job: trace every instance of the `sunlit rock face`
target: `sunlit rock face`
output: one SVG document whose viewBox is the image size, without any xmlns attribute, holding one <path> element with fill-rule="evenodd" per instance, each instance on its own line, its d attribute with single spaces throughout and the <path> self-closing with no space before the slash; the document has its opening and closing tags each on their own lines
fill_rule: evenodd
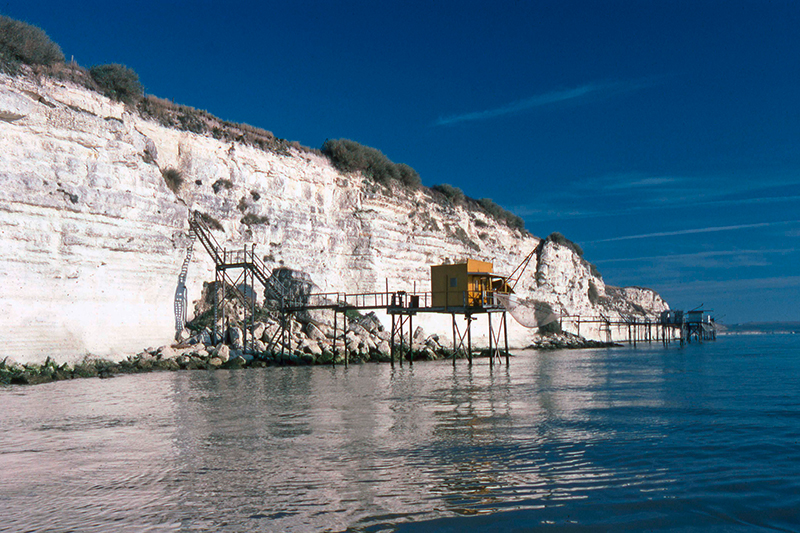
<svg viewBox="0 0 800 533">
<path fill-rule="evenodd" d="M 319 290 L 326 292 L 429 291 L 430 265 L 474 258 L 493 262 L 497 273 L 510 273 L 531 250 L 539 248 L 516 288 L 520 297 L 548 302 L 561 315 L 655 314 L 668 307 L 659 296 L 644 288 L 610 289 L 572 249 L 499 224 L 486 214 L 439 202 L 426 190 L 387 189 L 366 180 L 359 174 L 340 174 L 323 154 L 292 148 L 280 153 L 163 127 L 98 94 L 76 86 L 51 79 L 0 76 L 0 352 L 21 362 L 42 360 L 48 356 L 68 361 L 89 354 L 116 359 L 149 346 L 165 345 L 174 339 L 176 322 L 174 305 L 180 273 L 190 242 L 187 219 L 191 210 L 198 210 L 218 220 L 224 230 L 214 232 L 219 243 L 231 250 L 252 246 L 270 268 L 284 266 L 307 273 Z M 185 278 L 189 303 L 200 298 L 202 282 L 214 280 L 213 263 L 198 243 Z M 420 317 L 416 322 L 430 332 L 451 333 L 450 317 Z M 509 340 L 514 347 L 527 345 L 535 331 L 512 325 Z M 176 193 L 167 187 L 161 171 L 177 169 L 185 179 Z M 584 325 L 581 335 L 597 336 Z"/>
</svg>

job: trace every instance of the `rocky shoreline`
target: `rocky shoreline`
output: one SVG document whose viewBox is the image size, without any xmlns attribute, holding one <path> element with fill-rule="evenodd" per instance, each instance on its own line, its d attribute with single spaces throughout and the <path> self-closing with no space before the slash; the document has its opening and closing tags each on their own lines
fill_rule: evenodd
<svg viewBox="0 0 800 533">
<path fill-rule="evenodd" d="M 209 332 L 204 330 L 174 345 L 149 348 L 118 362 L 88 356 L 76 364 L 60 364 L 49 358 L 42 364 L 19 364 L 8 358 L 0 362 L 0 384 L 36 384 L 87 377 L 111 378 L 115 375 L 159 371 L 234 369 L 276 366 L 330 365 L 347 363 L 387 362 L 391 360 L 389 342 L 386 331 L 374 315 L 367 315 L 351 322 L 343 336 L 345 342 L 337 338 L 337 352 L 335 360 L 332 350 L 332 330 L 326 335 L 327 325 L 306 323 L 300 333 L 293 335 L 293 350 L 266 352 L 263 339 L 268 335 L 274 335 L 276 324 L 256 323 L 251 333 L 255 337 L 256 355 L 245 354 L 241 346 L 242 332 L 236 328 L 228 328 L 225 337 L 228 344 L 212 345 Z M 441 346 L 438 335 L 425 336 L 420 327 L 416 329 L 409 358 L 415 361 L 428 361 L 453 357 L 453 350 Z M 620 345 L 589 340 L 566 333 L 544 336 L 525 349 L 546 350 L 612 347 Z M 473 353 L 473 357 L 487 357 L 490 353 L 486 349 Z M 465 353 L 460 352 L 455 356 L 460 359 L 466 358 Z"/>
</svg>

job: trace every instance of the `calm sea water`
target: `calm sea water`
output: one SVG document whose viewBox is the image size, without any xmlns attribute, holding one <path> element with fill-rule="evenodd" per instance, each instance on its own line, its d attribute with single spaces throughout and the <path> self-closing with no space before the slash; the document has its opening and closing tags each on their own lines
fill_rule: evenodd
<svg viewBox="0 0 800 533">
<path fill-rule="evenodd" d="M 387 364 L 343 367 L 310 367 L 164 373 L 53 383 L 36 387 L 0 387 L 0 531 L 466 531 L 526 531 L 537 529 L 556 531 L 800 531 L 800 335 L 734 337 L 682 348 L 645 347 L 518 354 L 511 363 L 490 369 L 485 359 L 474 364 L 439 362 L 392 368 Z"/>
</svg>

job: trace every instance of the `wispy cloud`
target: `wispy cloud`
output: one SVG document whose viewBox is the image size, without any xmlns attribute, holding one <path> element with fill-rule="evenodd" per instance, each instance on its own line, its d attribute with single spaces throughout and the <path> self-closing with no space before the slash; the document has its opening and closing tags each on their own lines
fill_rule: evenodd
<svg viewBox="0 0 800 533">
<path fill-rule="evenodd" d="M 656 261 L 691 262 L 700 259 L 723 257 L 737 257 L 751 255 L 780 254 L 794 253 L 795 249 L 785 248 L 783 249 L 753 250 L 738 250 L 708 251 L 686 254 L 678 254 L 620 258 L 605 259 L 593 261 L 597 264 L 608 263 L 637 262 Z"/>
<path fill-rule="evenodd" d="M 762 223 L 707 227 L 703 228 L 696 228 L 666 232 L 657 232 L 644 234 L 624 236 L 591 241 L 587 241 L 582 244 L 588 244 L 652 238 L 696 234 L 759 228 L 791 224 L 800 223 L 800 220 L 793 220 L 789 221 L 767 222 Z"/>
<path fill-rule="evenodd" d="M 714 280 L 693 281 L 661 285 L 657 289 L 663 293 L 669 292 L 673 295 L 686 294 L 694 296 L 698 294 L 726 294 L 747 291 L 760 291 L 774 289 L 791 289 L 800 287 L 800 276 L 780 276 L 776 277 L 770 277 L 746 279 Z"/>
<path fill-rule="evenodd" d="M 484 110 L 464 113 L 440 118 L 434 122 L 433 126 L 446 126 L 464 122 L 486 120 L 508 115 L 516 114 L 544 106 L 565 102 L 571 102 L 580 103 L 593 98 L 604 98 L 616 95 L 635 91 L 652 85 L 653 81 L 629 81 L 627 82 L 603 82 L 591 83 L 570 89 L 551 92 L 537 95 L 498 107 Z"/>
<path fill-rule="evenodd" d="M 746 176 L 736 179 L 726 175 L 698 175 L 692 176 L 652 175 L 630 172 L 580 179 L 543 193 L 534 204 L 512 206 L 513 211 L 530 223 L 557 220 L 613 217 L 642 213 L 653 213 L 703 207 L 715 208 L 790 203 L 800 201 L 797 191 L 800 184 L 796 177 L 776 176 Z"/>
</svg>

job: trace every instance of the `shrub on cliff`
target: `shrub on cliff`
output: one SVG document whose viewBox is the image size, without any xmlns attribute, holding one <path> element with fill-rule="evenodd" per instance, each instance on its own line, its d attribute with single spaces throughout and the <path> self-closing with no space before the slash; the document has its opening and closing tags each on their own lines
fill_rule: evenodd
<svg viewBox="0 0 800 533">
<path fill-rule="evenodd" d="M 466 196 L 460 188 L 445 183 L 443 184 L 434 185 L 431 190 L 441 194 L 446 200 L 454 205 L 462 205 L 474 209 L 478 207 L 495 219 L 507 225 L 508 227 L 524 231 L 524 220 L 520 217 L 506 210 L 487 197 L 479 200 L 475 200 Z M 479 227 L 487 227 L 486 223 L 479 221 L 475 223 Z"/>
<path fill-rule="evenodd" d="M 104 65 L 97 65 L 90 68 L 90 75 L 105 95 L 116 100 L 129 104 L 134 104 L 143 98 L 143 89 L 139 81 L 138 75 L 132 69 L 120 64 L 106 64 Z"/>
<path fill-rule="evenodd" d="M 401 182 L 408 187 L 413 188 L 418 188 L 421 184 L 421 179 L 418 173 L 413 168 L 406 164 L 401 163 L 397 165 L 400 177 L 399 178 Z"/>
<path fill-rule="evenodd" d="M 376 149 L 362 145 L 349 139 L 329 139 L 323 144 L 322 151 L 333 163 L 336 168 L 344 172 L 351 172 L 360 171 L 367 177 L 384 185 L 388 185 L 393 181 L 397 181 L 408 187 L 415 188 L 419 186 L 421 181 L 416 171 L 408 165 L 392 163 L 383 153 Z"/>
<path fill-rule="evenodd" d="M 582 257 L 584 252 L 581 247 L 577 244 L 568 239 L 558 232 L 554 232 L 549 235 L 545 240 L 550 241 L 569 248 L 576 254 L 580 257 Z"/>
<path fill-rule="evenodd" d="M 217 219 L 210 215 L 206 213 L 201 212 L 200 217 L 201 221 L 207 225 L 210 229 L 214 230 L 223 231 L 224 229 L 221 223 Z"/>
<path fill-rule="evenodd" d="M 459 188 L 446 183 L 442 184 L 434 185 L 431 189 L 443 195 L 447 200 L 456 205 L 460 205 L 465 201 L 466 197 L 463 191 Z"/>
<path fill-rule="evenodd" d="M 182 185 L 184 180 L 182 175 L 180 171 L 172 167 L 162 170 L 162 176 L 167 186 L 172 192 L 177 193 Z"/>
<path fill-rule="evenodd" d="M 483 198 L 478 200 L 478 204 L 483 208 L 483 210 L 495 218 L 503 222 L 510 227 L 515 229 L 524 230 L 524 220 L 520 217 L 501 207 L 492 200 L 488 198 Z"/>
<path fill-rule="evenodd" d="M 233 188 L 233 184 L 231 180 L 227 179 L 219 179 L 212 184 L 212 188 L 215 194 L 218 194 L 223 188 L 229 190 Z"/>
<path fill-rule="evenodd" d="M 597 288 L 595 284 L 590 280 L 589 282 L 589 286 L 587 295 L 589 300 L 591 304 L 597 304 L 600 299 L 599 293 Z"/>
<path fill-rule="evenodd" d="M 243 216 L 240 223 L 249 226 L 267 224 L 269 224 L 269 218 L 265 216 L 261 216 L 250 213 Z"/>
<path fill-rule="evenodd" d="M 51 40 L 43 30 L 35 26 L 0 15 L 0 67 L 9 70 L 13 70 L 17 64 L 21 63 L 29 65 L 51 65 L 64 62 L 64 56 L 59 46 Z"/>
</svg>

